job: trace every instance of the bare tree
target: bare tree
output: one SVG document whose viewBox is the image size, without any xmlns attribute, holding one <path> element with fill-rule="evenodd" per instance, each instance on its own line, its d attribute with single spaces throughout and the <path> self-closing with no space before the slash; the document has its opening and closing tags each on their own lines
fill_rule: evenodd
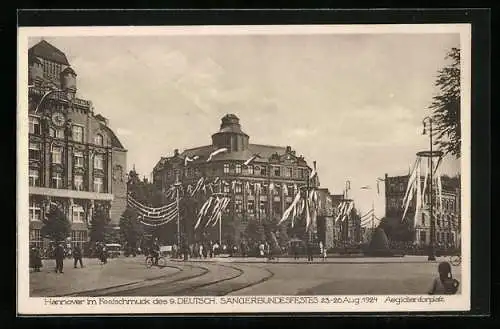
<svg viewBox="0 0 500 329">
<path fill-rule="evenodd" d="M 438 76 L 434 84 L 439 88 L 438 94 L 434 98 L 429 108 L 433 111 L 432 118 L 436 124 L 435 129 L 435 144 L 440 147 L 443 152 L 456 156 L 458 159 L 461 155 L 461 138 L 460 115 L 460 48 L 452 48 L 450 52 L 447 54 L 446 58 L 451 60 L 450 64 L 438 71 Z"/>
</svg>

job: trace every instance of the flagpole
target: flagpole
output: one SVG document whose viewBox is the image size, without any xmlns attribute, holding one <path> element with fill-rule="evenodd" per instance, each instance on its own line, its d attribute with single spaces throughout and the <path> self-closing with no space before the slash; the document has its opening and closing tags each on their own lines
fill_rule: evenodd
<svg viewBox="0 0 500 329">
<path fill-rule="evenodd" d="M 179 176 L 177 175 L 175 184 L 174 185 L 176 188 L 177 195 L 176 196 L 177 217 L 177 242 L 178 250 L 179 250 L 181 242 L 180 231 L 180 211 L 179 192 L 180 186 L 181 184 L 179 180 Z"/>
</svg>

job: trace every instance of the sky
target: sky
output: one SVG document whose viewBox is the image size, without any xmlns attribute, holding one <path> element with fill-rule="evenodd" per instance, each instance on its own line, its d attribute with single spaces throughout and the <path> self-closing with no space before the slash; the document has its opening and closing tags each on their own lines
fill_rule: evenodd
<svg viewBox="0 0 500 329">
<path fill-rule="evenodd" d="M 430 114 L 428 107 L 437 90 L 434 83 L 438 70 L 448 63 L 444 58 L 451 47 L 460 47 L 458 34 L 332 34 L 310 35 L 230 35 L 74 37 L 47 37 L 43 38 L 65 53 L 77 75 L 78 97 L 91 100 L 97 113 L 107 117 L 111 127 L 128 150 L 127 162 L 129 171 L 134 166 L 140 174 L 148 177 L 161 156 L 171 156 L 174 149 L 183 149 L 210 144 L 212 134 L 218 130 L 222 116 L 232 112 L 239 117 L 242 128 L 250 137 L 250 143 L 289 146 L 311 163 L 316 160 L 321 186 L 337 194 L 341 194 L 347 180 L 351 181 L 351 196 L 362 214 L 370 209 L 373 201 L 377 216 L 384 216 L 383 187 L 379 196 L 376 192 L 376 179 L 385 175 L 405 175 L 416 158 L 415 153 L 428 148 L 429 138 L 422 135 L 422 119 Z M 461 170 L 459 160 L 447 157 L 442 163 L 442 172 L 453 176 Z M 42 38 L 33 38 L 29 40 L 30 47 Z M 360 190 L 368 184 L 372 190 Z"/>
</svg>

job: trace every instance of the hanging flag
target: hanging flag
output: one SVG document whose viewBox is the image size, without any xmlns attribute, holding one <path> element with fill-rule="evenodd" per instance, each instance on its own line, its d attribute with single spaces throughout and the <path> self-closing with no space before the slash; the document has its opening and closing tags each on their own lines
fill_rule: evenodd
<svg viewBox="0 0 500 329">
<path fill-rule="evenodd" d="M 260 195 L 261 191 L 261 183 L 255 183 L 254 186 L 254 188 L 257 194 Z"/>
<path fill-rule="evenodd" d="M 283 184 L 283 193 L 286 197 L 288 194 L 288 188 L 286 184 Z"/>
<path fill-rule="evenodd" d="M 403 204 L 406 203 L 410 190 L 412 187 L 416 178 L 416 172 L 417 166 L 420 160 L 418 157 L 414 164 L 413 169 L 409 175 L 409 178 L 407 187 L 403 200 Z"/>
<path fill-rule="evenodd" d="M 437 179 L 438 196 L 438 200 L 440 208 L 440 212 L 441 214 L 443 213 L 442 196 L 442 183 L 440 170 L 438 171 L 437 172 Z"/>
<path fill-rule="evenodd" d="M 427 182 L 429 174 L 430 169 L 428 165 L 426 165 L 425 168 L 425 174 L 423 188 L 421 192 L 423 197 L 424 196 L 426 195 Z M 431 160 L 432 162 L 432 159 Z"/>
<path fill-rule="evenodd" d="M 269 191 L 272 195 L 272 192 L 274 192 L 275 186 L 273 182 L 272 181 L 269 185 Z"/>
<path fill-rule="evenodd" d="M 309 231 L 310 226 L 311 222 L 311 217 L 310 213 L 309 208 L 308 196 L 307 195 L 305 202 L 306 221 L 306 231 Z"/>
<path fill-rule="evenodd" d="M 260 153 L 256 153 L 258 154 L 254 154 L 248 159 L 244 162 L 244 165 L 247 166 L 256 159 L 259 158 L 261 158 Z"/>
<path fill-rule="evenodd" d="M 207 162 L 210 162 L 213 158 L 215 156 L 221 153 L 227 152 L 229 150 L 226 148 L 221 148 L 216 150 L 210 154 L 207 160 Z"/>
<path fill-rule="evenodd" d="M 236 181 L 237 180 L 233 180 L 231 185 L 231 189 L 233 193 L 235 193 Z"/>
<path fill-rule="evenodd" d="M 245 183 L 245 189 L 246 193 L 250 195 L 251 193 L 250 185 L 248 181 Z"/>
<path fill-rule="evenodd" d="M 377 182 L 377 195 L 380 195 L 380 190 L 379 185 L 380 181 L 378 179 Z"/>
<path fill-rule="evenodd" d="M 297 193 L 292 203 L 285 211 L 281 219 L 278 223 L 278 225 L 282 223 L 282 222 L 286 220 L 292 211 L 296 206 L 300 199 L 300 193 Z"/>
<path fill-rule="evenodd" d="M 418 176 L 416 180 L 416 205 L 414 221 L 414 225 L 415 227 L 418 219 L 419 210 L 420 212 L 422 205 L 421 185 L 420 179 L 421 175 L 421 165 L 420 160 L 417 164 L 417 174 Z"/>
<path fill-rule="evenodd" d="M 317 174 L 316 167 L 316 163 L 314 160 L 313 164 L 313 168 L 310 174 L 309 179 L 312 180 Z"/>
<path fill-rule="evenodd" d="M 196 160 L 200 157 L 196 155 L 192 157 L 192 158 L 188 156 L 185 157 L 184 162 L 184 166 L 187 166 L 189 162 L 191 162 Z"/>
</svg>

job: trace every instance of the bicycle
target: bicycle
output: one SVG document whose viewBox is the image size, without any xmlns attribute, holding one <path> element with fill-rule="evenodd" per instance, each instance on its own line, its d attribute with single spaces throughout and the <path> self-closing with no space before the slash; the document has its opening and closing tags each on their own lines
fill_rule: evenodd
<svg viewBox="0 0 500 329">
<path fill-rule="evenodd" d="M 145 263 L 147 268 L 151 268 L 154 264 L 154 258 L 152 255 L 148 255 L 146 258 Z M 158 262 L 156 266 L 160 267 L 164 267 L 166 264 L 166 260 L 163 256 L 159 256 L 158 258 Z"/>
<path fill-rule="evenodd" d="M 450 256 L 450 261 L 451 265 L 455 266 L 459 266 L 461 263 L 461 255 L 457 255 L 453 256 Z"/>
</svg>

